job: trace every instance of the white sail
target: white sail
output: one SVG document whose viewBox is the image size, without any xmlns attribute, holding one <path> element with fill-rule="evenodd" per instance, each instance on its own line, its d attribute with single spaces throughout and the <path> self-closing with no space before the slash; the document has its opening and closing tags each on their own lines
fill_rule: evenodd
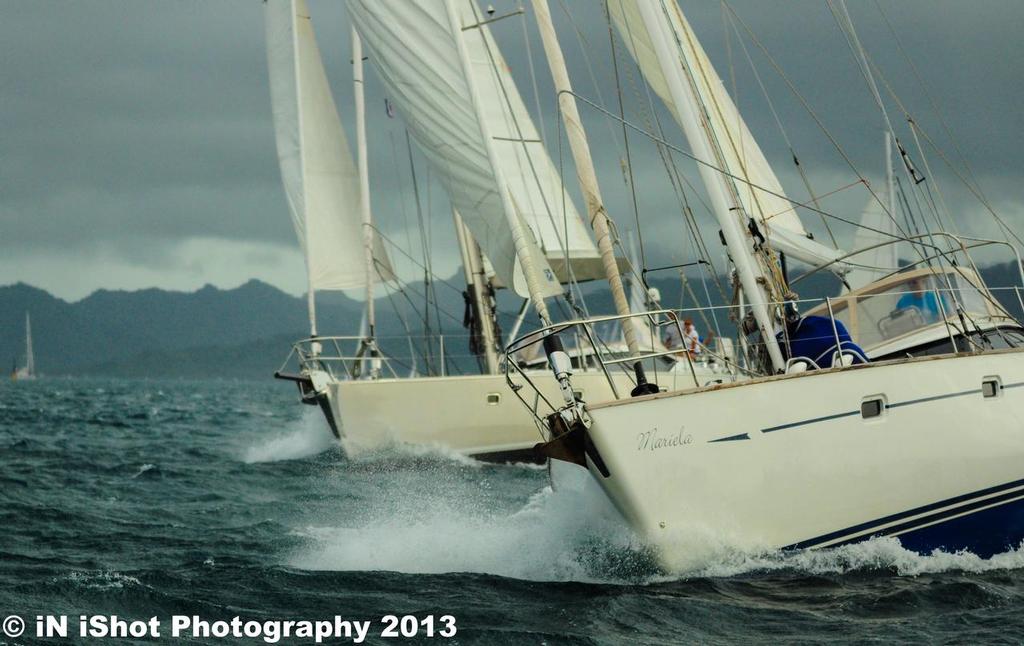
<svg viewBox="0 0 1024 646">
<path fill-rule="evenodd" d="M 678 56 L 679 64 L 690 70 L 695 92 L 704 108 L 703 120 L 725 163 L 724 171 L 741 179 L 729 181 L 734 185 L 736 196 L 745 212 L 758 220 L 770 246 L 790 257 L 815 265 L 832 262 L 843 253 L 818 243 L 809 237 L 791 202 L 784 198 L 784 190 L 738 111 L 687 21 L 674 0 L 664 0 L 658 7 L 675 40 L 673 46 Z M 610 0 L 609 7 L 612 19 L 624 42 L 652 89 L 664 102 L 681 126 L 681 113 L 673 100 L 658 57 L 636 3 L 650 0 Z"/>
<path fill-rule="evenodd" d="M 25 324 L 26 330 L 26 362 L 25 371 L 30 376 L 34 376 L 35 372 L 34 363 L 34 356 L 32 338 L 30 316 L 28 312 L 26 312 Z"/>
<path fill-rule="evenodd" d="M 499 281 L 524 296 L 528 295 L 515 250 L 514 233 L 525 222 L 533 234 L 536 249 L 533 258 L 545 296 L 562 292 L 551 266 L 560 267 L 567 251 L 578 280 L 603 275 L 597 250 L 561 182 L 490 33 L 480 22 L 473 0 L 349 0 L 348 9 L 352 20 L 372 54 L 371 58 L 381 80 L 424 153 L 444 183 L 453 204 L 492 265 Z"/>
<path fill-rule="evenodd" d="M 266 37 L 272 107 L 281 174 L 296 234 L 305 255 L 311 290 L 351 289 L 364 286 L 367 281 L 367 267 L 364 261 L 360 201 L 359 178 L 325 73 L 305 0 L 269 0 L 265 3 Z M 376 270 L 386 278 L 391 276 L 390 264 L 378 238 L 374 238 Z"/>
<path fill-rule="evenodd" d="M 851 290 L 855 290 L 899 270 L 899 244 L 892 242 L 900 236 L 893 218 L 883 209 L 883 204 L 889 204 L 888 195 L 886 189 L 877 189 L 876 196 L 871 196 L 860 218 L 861 227 L 857 229 L 852 250 L 875 247 L 847 259 L 853 268 L 844 278 Z M 875 246 L 883 243 L 889 243 L 882 246 Z"/>
</svg>

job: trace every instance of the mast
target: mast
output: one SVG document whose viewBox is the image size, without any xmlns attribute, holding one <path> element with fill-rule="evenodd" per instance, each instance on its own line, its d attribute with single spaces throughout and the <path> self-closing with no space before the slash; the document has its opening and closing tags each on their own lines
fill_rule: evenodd
<svg viewBox="0 0 1024 646">
<path fill-rule="evenodd" d="M 31 326 L 29 313 L 26 311 L 26 372 L 29 376 L 33 376 L 35 374 L 34 365 L 34 359 L 32 343 Z"/>
<path fill-rule="evenodd" d="M 509 192 L 508 184 L 504 179 L 492 136 L 487 128 L 479 91 L 475 83 L 469 82 L 468 87 L 484 140 L 484 145 L 499 188 L 500 198 L 509 226 L 516 255 L 526 282 L 528 293 L 543 325 L 551 325 L 551 319 L 538 281 L 537 268 L 530 244 L 527 228 Z M 466 78 L 472 78 L 472 70 L 465 43 L 461 37 L 455 38 L 459 61 Z M 451 34 L 461 34 L 462 28 L 456 18 L 458 14 L 452 0 L 445 0 L 447 17 L 451 25 Z"/>
<path fill-rule="evenodd" d="M 463 262 L 464 272 L 468 288 L 472 290 L 473 307 L 476 311 L 483 338 L 485 363 L 489 374 L 498 374 L 498 361 L 493 321 L 494 317 L 490 296 L 486 289 L 484 271 L 479 247 L 463 222 L 457 210 L 453 208 L 452 213 Z"/>
<path fill-rule="evenodd" d="M 698 164 L 701 177 L 707 188 L 713 209 L 737 273 L 740 285 L 746 295 L 762 338 L 774 368 L 781 372 L 785 365 L 781 349 L 774 333 L 775 324 L 770 286 L 774 284 L 773 279 L 758 257 L 759 252 L 752 231 L 739 220 L 748 217 L 727 185 L 725 176 L 717 169 L 726 167 L 715 153 L 711 135 L 705 127 L 700 100 L 684 68 L 678 49 L 682 44 L 666 33 L 667 17 L 663 0 L 656 2 L 638 1 L 636 5 L 648 32 L 665 77 L 669 92 L 679 111 L 684 131 L 695 157 L 702 162 Z"/>
<path fill-rule="evenodd" d="M 559 100 L 559 107 L 577 171 L 577 175 L 586 204 L 587 210 L 597 243 L 617 314 L 624 317 L 628 317 L 631 313 L 616 260 L 608 217 L 599 188 L 589 146 L 580 116 L 563 55 L 553 25 L 547 0 L 532 0 L 535 16 Z M 639 354 L 639 350 L 634 327 L 629 318 L 624 318 L 621 323 L 627 346 L 631 355 Z"/>
<path fill-rule="evenodd" d="M 373 248 L 374 234 L 370 204 L 370 194 L 368 174 L 364 89 L 363 60 L 361 39 L 353 26 L 351 30 L 352 40 L 353 78 L 356 124 L 357 159 L 360 193 L 359 203 L 362 226 L 366 276 L 366 299 L 367 337 L 364 342 L 371 354 L 371 377 L 378 377 L 379 371 L 375 338 L 375 325 L 374 278 L 375 268 Z"/>
</svg>

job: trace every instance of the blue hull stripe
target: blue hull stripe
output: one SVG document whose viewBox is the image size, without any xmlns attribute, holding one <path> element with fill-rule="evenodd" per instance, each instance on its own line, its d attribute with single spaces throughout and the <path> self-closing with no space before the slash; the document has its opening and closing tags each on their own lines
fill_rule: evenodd
<svg viewBox="0 0 1024 646">
<path fill-rule="evenodd" d="M 934 514 L 898 525 L 882 529 L 867 535 L 846 540 L 829 547 L 832 547 L 854 543 L 872 537 L 882 537 L 902 533 L 962 514 L 973 512 L 988 506 L 997 506 L 1024 499 L 1024 491 L 1013 491 L 996 497 L 981 500 L 959 507 Z"/>
<path fill-rule="evenodd" d="M 972 394 L 979 394 L 983 391 L 980 389 L 975 389 L 940 395 L 933 396 L 910 400 L 902 402 L 890 404 L 886 405 L 889 409 L 929 402 L 944 399 L 957 397 Z"/>
<path fill-rule="evenodd" d="M 854 411 L 839 413 L 800 421 L 762 429 L 761 433 L 768 433 L 806 425 L 860 414 L 859 410 Z"/>
<path fill-rule="evenodd" d="M 972 501 L 979 498 L 1024 486 L 1024 479 L 1019 480 L 948 499 L 853 526 L 792 544 L 782 549 L 802 549 L 836 541 L 854 535 L 864 534 L 875 528 L 903 520 L 913 516 L 924 514 L 950 506 Z M 963 512 L 968 507 L 963 506 L 919 519 L 906 523 L 909 528 Z M 973 507 L 978 507 L 994 503 L 996 499 L 980 501 Z M 843 542 L 852 542 L 868 538 L 868 536 L 861 536 Z M 1005 497 L 1024 496 L 1024 492 L 1014 492 Z"/>
<path fill-rule="evenodd" d="M 710 443 L 725 442 L 743 440 L 749 440 L 750 438 L 748 433 L 739 434 L 725 437 L 707 441 Z"/>
<path fill-rule="evenodd" d="M 860 414 L 859 410 L 845 412 L 807 419 L 762 429 L 761 433 L 767 433 L 799 427 L 820 422 L 852 416 Z M 937 395 L 894 403 L 885 405 L 887 409 L 891 409 L 968 395 L 982 393 L 982 389 L 972 389 L 947 394 Z M 1010 384 L 1002 385 L 1003 390 L 1024 386 L 1024 381 Z"/>
</svg>

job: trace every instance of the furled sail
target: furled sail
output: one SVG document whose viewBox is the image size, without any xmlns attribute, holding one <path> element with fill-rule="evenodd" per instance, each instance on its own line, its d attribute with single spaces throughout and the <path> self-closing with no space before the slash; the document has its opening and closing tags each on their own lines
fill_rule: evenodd
<svg viewBox="0 0 1024 646">
<path fill-rule="evenodd" d="M 453 204 L 492 265 L 499 282 L 526 296 L 526 282 L 516 256 L 514 236 L 524 222 L 533 236 L 531 253 L 545 296 L 561 293 L 559 282 L 567 279 L 564 264 L 567 254 L 578 281 L 603 276 L 599 254 L 542 143 L 502 57 L 473 0 L 349 0 L 348 9 L 352 20 L 372 54 L 371 58 L 381 80 L 424 153 L 444 183 Z"/>
<path fill-rule="evenodd" d="M 860 218 L 861 227 L 857 229 L 852 250 L 872 248 L 852 256 L 847 260 L 854 268 L 843 277 L 851 290 L 855 290 L 899 270 L 899 244 L 892 242 L 900 236 L 894 221 L 882 206 L 888 203 L 888 192 L 884 188 L 876 191 L 877 196 L 871 196 Z"/>
<path fill-rule="evenodd" d="M 674 0 L 660 0 L 658 4 L 671 33 L 680 64 L 688 71 L 696 93 L 704 107 L 704 124 L 724 160 L 725 171 L 739 179 L 730 180 L 735 187 L 736 197 L 746 213 L 757 219 L 770 245 L 790 257 L 815 265 L 832 262 L 843 253 L 818 243 L 809 237 L 791 202 L 784 198 L 783 189 L 685 18 Z M 610 0 L 609 7 L 612 19 L 624 42 L 651 87 L 667 106 L 678 123 L 682 125 L 680 113 L 673 101 L 655 49 L 637 7 L 637 3 L 651 0 Z M 702 160 L 711 164 L 715 160 Z"/>
<path fill-rule="evenodd" d="M 305 0 L 268 0 L 265 5 L 266 36 L 272 108 L 280 170 L 296 234 L 305 255 L 311 290 L 357 289 L 367 283 L 367 272 L 363 244 L 358 175 L 325 73 Z M 378 236 L 374 237 L 374 250 L 377 272 L 384 278 L 391 278 L 391 268 Z"/>
</svg>

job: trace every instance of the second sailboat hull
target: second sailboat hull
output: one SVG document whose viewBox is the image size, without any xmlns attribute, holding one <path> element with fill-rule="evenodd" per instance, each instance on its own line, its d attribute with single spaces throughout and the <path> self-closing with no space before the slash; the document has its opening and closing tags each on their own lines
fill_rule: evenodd
<svg viewBox="0 0 1024 646">
<path fill-rule="evenodd" d="M 422 445 L 440 447 L 480 459 L 499 461 L 535 461 L 533 447 L 543 439 L 531 415 L 511 392 L 503 375 L 463 376 L 334 381 L 326 386 L 326 407 L 343 450 L 351 457 L 399 444 Z M 613 398 L 612 391 L 603 373 L 582 372 L 574 375 L 574 384 L 587 400 L 599 401 Z M 546 371 L 537 375 L 537 382 L 546 395 L 556 402 L 559 395 L 553 379 Z M 628 392 L 633 385 L 624 374 L 617 377 L 618 387 Z"/>
</svg>

